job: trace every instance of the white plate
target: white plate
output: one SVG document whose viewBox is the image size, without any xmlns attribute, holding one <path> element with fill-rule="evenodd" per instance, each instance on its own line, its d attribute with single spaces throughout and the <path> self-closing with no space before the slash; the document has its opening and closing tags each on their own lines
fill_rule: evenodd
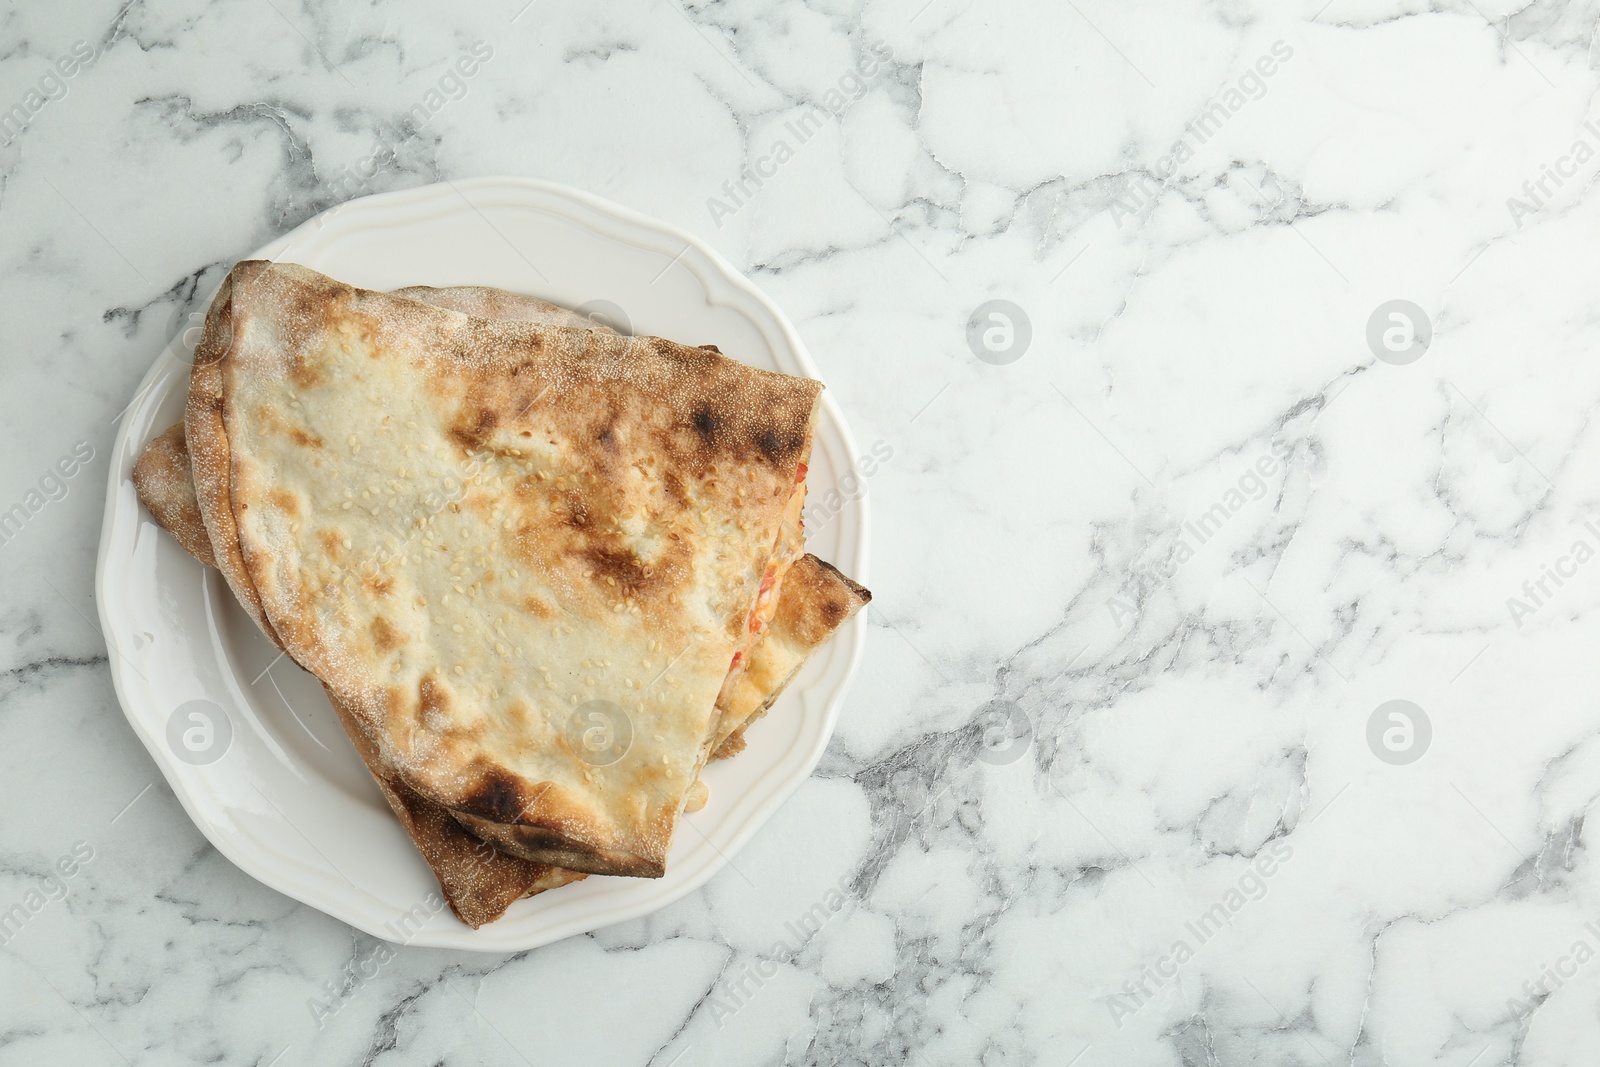
<svg viewBox="0 0 1600 1067">
<path fill-rule="evenodd" d="M 651 912 L 688 894 L 719 872 L 817 765 L 866 636 L 864 617 L 852 621 L 809 662 L 766 719 L 751 729 L 747 751 L 705 771 L 712 801 L 677 833 L 664 879 L 594 878 L 515 903 L 504 918 L 475 932 L 442 909 L 413 934 L 400 919 L 425 914 L 438 885 L 392 815 L 334 716 L 319 685 L 286 658 L 270 668 L 277 654 L 235 602 L 218 574 L 195 563 L 142 511 L 130 479 L 131 464 L 147 441 L 181 417 L 189 370 L 180 336 L 154 364 L 121 422 L 113 453 L 97 575 L 98 607 L 108 643 L 112 677 L 126 715 L 198 827 L 223 854 L 259 881 L 376 936 L 413 944 L 503 952 L 522 950 Z M 489 177 L 352 200 L 308 222 L 250 257 L 297 262 L 363 288 L 481 284 L 537 295 L 572 308 L 603 300 L 623 309 L 634 332 L 706 345 L 759 367 L 818 377 L 798 334 L 774 304 L 710 248 L 685 232 L 588 195 L 549 183 Z M 852 466 L 858 453 L 836 406 L 826 394 L 809 473 L 813 507 L 840 500 L 833 517 L 808 523 L 808 548 L 860 580 L 867 579 L 867 503 Z M 196 766 L 168 735 L 179 708 L 193 700 L 211 701 L 226 711 L 230 740 L 213 739 L 215 761 Z"/>
</svg>

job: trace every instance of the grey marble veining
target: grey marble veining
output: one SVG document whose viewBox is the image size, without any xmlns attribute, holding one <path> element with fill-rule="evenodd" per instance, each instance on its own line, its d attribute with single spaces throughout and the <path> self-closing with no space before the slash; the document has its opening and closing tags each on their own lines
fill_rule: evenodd
<svg viewBox="0 0 1600 1067">
<path fill-rule="evenodd" d="M 1147 3 L 933 0 L 428 4 L 130 2 L 17 5 L 0 15 L 0 200 L 6 459 L 0 472 L 0 893 L 0 1064 L 634 1064 L 1590 1064 L 1600 1039 L 1600 880 L 1584 832 L 1599 790 L 1600 361 L 1596 3 Z M 817 774 L 721 876 L 690 898 L 647 918 L 507 958 L 388 946 L 255 883 L 196 831 L 116 707 L 91 593 L 113 424 L 151 361 L 235 259 L 349 197 L 483 173 L 560 180 L 665 219 L 709 240 L 789 310 L 861 445 L 874 511 L 871 640 L 836 735 Z"/>
</svg>

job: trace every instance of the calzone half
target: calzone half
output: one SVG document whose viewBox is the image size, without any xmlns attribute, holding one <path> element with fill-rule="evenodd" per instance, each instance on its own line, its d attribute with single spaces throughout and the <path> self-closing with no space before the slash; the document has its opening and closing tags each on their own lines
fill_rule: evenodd
<svg viewBox="0 0 1600 1067">
<path fill-rule="evenodd" d="M 512 902 L 580 876 L 506 855 L 459 827 L 447 809 L 421 797 L 383 769 L 373 744 L 335 700 L 335 709 L 395 813 L 438 878 L 449 905 L 461 920 L 476 927 L 499 917 Z M 796 561 L 783 582 L 777 608 L 753 649 L 748 667 L 735 686 L 726 685 L 718 700 L 720 720 L 715 758 L 724 758 L 744 748 L 744 724 L 765 713 L 810 654 L 870 599 L 870 592 L 809 554 Z M 204 566 L 217 564 L 196 500 L 183 426 L 182 422 L 154 438 L 141 453 L 131 472 L 140 499 L 157 523 Z M 398 295 L 482 317 L 516 319 L 602 330 L 607 328 L 566 309 L 534 297 L 481 287 L 430 288 L 414 287 L 394 291 Z"/>
<path fill-rule="evenodd" d="M 657 339 L 472 317 L 387 294 L 358 290 L 301 267 L 250 261 L 237 266 L 213 304 L 192 380 L 186 430 L 198 503 L 214 548 L 235 543 L 267 632 L 319 679 L 373 742 L 384 765 L 425 799 L 444 805 L 477 834 L 526 859 L 580 871 L 659 876 L 687 792 L 717 739 L 715 701 L 739 654 L 750 647 L 759 598 L 805 470 L 820 383 L 758 370 L 714 354 Z"/>
</svg>

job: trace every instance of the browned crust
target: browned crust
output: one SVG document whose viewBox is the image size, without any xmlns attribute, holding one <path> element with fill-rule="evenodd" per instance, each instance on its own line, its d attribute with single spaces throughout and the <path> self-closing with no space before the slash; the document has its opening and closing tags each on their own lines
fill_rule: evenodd
<svg viewBox="0 0 1600 1067">
<path fill-rule="evenodd" d="M 657 878 L 665 874 L 665 851 L 655 855 L 641 855 L 635 850 L 614 849 L 582 840 L 570 831 L 565 833 L 542 826 L 510 825 L 460 811 L 453 811 L 454 818 L 473 834 L 492 843 L 499 850 L 534 863 L 549 864 L 563 869 L 618 876 Z M 545 822 L 553 821 L 547 811 L 537 811 L 531 816 Z"/>
<path fill-rule="evenodd" d="M 204 565 L 216 567 L 216 559 L 196 500 L 183 424 L 178 423 L 150 441 L 132 467 L 132 478 L 138 497 L 158 524 L 172 535 L 184 550 Z"/>
<path fill-rule="evenodd" d="M 440 883 L 445 898 L 456 917 L 474 929 L 500 918 L 515 901 L 585 878 L 583 874 L 521 859 L 496 848 L 465 830 L 443 808 L 422 797 L 394 777 L 381 773 L 377 749 L 331 691 L 328 697 L 350 739 L 373 775 L 384 797 Z"/>
<path fill-rule="evenodd" d="M 787 580 L 798 585 L 794 596 L 786 596 L 782 601 L 774 624 L 781 634 L 791 635 L 808 649 L 817 647 L 856 612 L 872 600 L 871 592 L 826 561 L 808 552 L 791 571 Z"/>
<path fill-rule="evenodd" d="M 223 416 L 223 360 L 233 341 L 232 290 L 239 272 L 237 267 L 224 281 L 208 311 L 200 341 L 196 347 L 185 414 L 184 430 L 197 506 L 213 550 L 215 562 L 235 596 L 266 636 L 281 650 L 284 644 L 267 618 L 245 565 L 231 501 L 231 460 Z"/>
<path fill-rule="evenodd" d="M 747 727 L 766 714 L 812 653 L 871 599 L 871 593 L 830 564 L 809 553 L 792 565 L 785 579 L 776 611 L 759 647 L 763 655 L 753 658 L 747 675 L 723 695 L 728 721 L 739 724 L 714 751 L 713 759 L 728 759 L 744 749 Z"/>
<path fill-rule="evenodd" d="M 505 846 L 539 856 L 545 863 L 534 863 L 508 856 L 501 857 L 521 869 L 489 861 L 485 871 L 484 852 L 501 856 L 461 830 L 441 807 L 415 793 L 398 780 L 381 772 L 369 739 L 355 730 L 352 734 L 369 765 L 389 801 L 441 881 L 452 907 L 463 920 L 476 925 L 496 918 L 512 900 L 582 876 L 563 871 L 550 873 L 546 863 L 554 861 L 579 866 L 598 856 L 601 864 L 619 873 L 658 874 L 665 856 L 640 863 L 638 856 L 606 855 L 606 850 L 592 846 L 575 852 L 532 827 L 523 833 L 469 813 L 457 814 L 460 821 L 485 827 L 485 837 L 506 836 Z M 776 618 L 783 632 L 791 633 L 805 627 L 818 645 L 871 595 L 813 556 L 806 559 L 822 567 L 859 595 L 859 600 L 841 616 L 828 605 L 837 599 L 823 596 L 827 603 L 802 604 L 798 601 L 832 590 L 832 584 L 820 588 L 815 581 L 797 581 L 794 593 L 784 590 Z M 148 471 L 159 460 L 169 464 L 175 455 L 184 461 L 182 472 L 169 467 L 167 479 L 181 485 L 191 483 L 181 428 L 176 426 L 150 447 L 151 457 L 140 457 Z M 405 294 L 459 309 L 481 298 L 474 289 L 426 290 L 419 286 Z M 545 308 L 532 308 L 534 300 L 499 294 L 506 299 L 499 309 L 506 317 L 544 319 Z M 170 509 L 157 515 L 157 521 L 176 533 L 184 521 L 181 507 L 175 515 Z M 202 340 L 200 370 L 203 381 L 206 368 L 215 362 L 216 347 Z M 744 745 L 743 725 L 717 755 L 724 758 Z M 468 803 L 476 807 L 487 803 L 497 813 L 493 787 Z M 212 544 L 203 537 L 196 546 L 183 545 L 199 558 Z M 259 606 L 252 583 L 248 584 L 249 595 L 239 597 L 248 608 Z M 468 881 L 483 881 L 484 887 L 475 891 L 464 883 L 463 871 L 476 872 Z M 352 725 L 348 711 L 334 698 L 334 705 L 348 729 Z M 773 691 L 750 719 L 764 713 L 778 693 Z M 233 542 L 235 563 L 240 562 L 236 538 Z M 148 488 L 141 488 L 141 498 L 151 497 Z M 789 671 L 780 684 L 786 684 L 795 672 Z M 555 821 L 564 822 L 556 805 Z M 224 299 L 220 297 L 212 312 L 216 312 Z M 224 442 L 227 435 L 218 428 L 218 435 Z M 213 358 L 204 358 L 209 347 Z M 531 840 L 539 847 L 528 847 Z"/>
</svg>

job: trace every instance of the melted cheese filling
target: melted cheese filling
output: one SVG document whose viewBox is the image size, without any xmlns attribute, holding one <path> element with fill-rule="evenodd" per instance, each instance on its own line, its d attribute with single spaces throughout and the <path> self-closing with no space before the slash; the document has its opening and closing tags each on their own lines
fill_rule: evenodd
<svg viewBox="0 0 1600 1067">
<path fill-rule="evenodd" d="M 720 710 L 748 668 L 754 648 L 774 616 L 779 603 L 782 580 L 792 566 L 804 553 L 803 509 L 806 496 L 805 467 L 802 463 L 796 486 L 788 502 L 781 524 L 773 556 L 767 567 L 755 602 L 750 612 L 743 636 L 730 664 L 730 670 L 719 693 L 717 704 Z M 715 740 L 719 740 L 726 731 L 720 724 Z"/>
</svg>

